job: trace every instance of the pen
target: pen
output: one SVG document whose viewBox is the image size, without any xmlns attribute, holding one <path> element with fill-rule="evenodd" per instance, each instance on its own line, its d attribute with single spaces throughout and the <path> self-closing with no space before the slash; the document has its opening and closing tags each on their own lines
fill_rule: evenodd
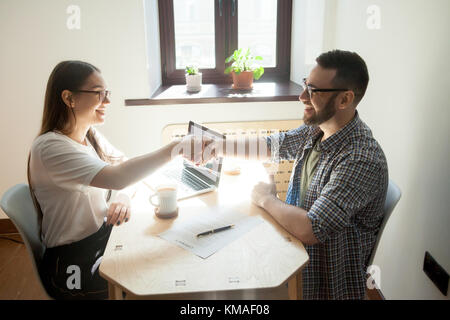
<svg viewBox="0 0 450 320">
<path fill-rule="evenodd" d="M 228 225 L 230 226 L 226 226 L 211 230 L 197 234 L 197 237 L 203 236 L 227 230 L 235 226 L 233 225 Z"/>
</svg>

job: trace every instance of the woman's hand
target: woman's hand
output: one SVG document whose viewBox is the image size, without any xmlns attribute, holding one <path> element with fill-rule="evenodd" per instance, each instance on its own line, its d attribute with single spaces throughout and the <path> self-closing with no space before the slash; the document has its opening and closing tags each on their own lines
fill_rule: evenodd
<svg viewBox="0 0 450 320">
<path fill-rule="evenodd" d="M 131 209 L 130 204 L 125 201 L 116 200 L 115 202 L 111 203 L 107 215 L 107 219 L 106 224 L 109 225 L 116 225 L 118 226 L 123 223 L 129 221 L 131 213 Z"/>
</svg>

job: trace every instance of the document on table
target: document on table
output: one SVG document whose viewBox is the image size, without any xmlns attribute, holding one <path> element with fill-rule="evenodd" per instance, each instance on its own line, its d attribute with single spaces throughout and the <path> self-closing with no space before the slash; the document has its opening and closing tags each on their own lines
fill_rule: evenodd
<svg viewBox="0 0 450 320">
<path fill-rule="evenodd" d="M 236 210 L 217 207 L 213 208 L 200 208 L 197 214 L 190 215 L 188 219 L 176 221 L 172 227 L 158 235 L 162 238 L 192 252 L 202 258 L 206 258 L 240 237 L 249 231 L 254 227 L 264 221 L 260 216 L 248 216 Z M 222 227 L 234 224 L 234 228 L 200 237 L 197 237 L 197 234 Z"/>
</svg>

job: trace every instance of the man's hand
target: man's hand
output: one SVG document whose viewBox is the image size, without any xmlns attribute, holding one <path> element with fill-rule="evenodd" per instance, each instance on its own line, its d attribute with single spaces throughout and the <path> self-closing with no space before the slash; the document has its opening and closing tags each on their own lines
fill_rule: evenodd
<svg viewBox="0 0 450 320">
<path fill-rule="evenodd" d="M 252 192 L 251 196 L 253 203 L 260 207 L 264 208 L 264 205 L 267 200 L 273 199 L 277 199 L 276 193 L 276 186 L 273 180 L 273 178 L 271 178 L 271 183 L 269 183 L 259 182 L 254 188 Z"/>
<path fill-rule="evenodd" d="M 110 206 L 107 215 L 107 219 L 106 224 L 109 225 L 117 225 L 117 226 L 123 223 L 128 221 L 130 218 L 131 212 L 131 208 L 128 203 L 122 202 L 113 202 Z"/>
</svg>

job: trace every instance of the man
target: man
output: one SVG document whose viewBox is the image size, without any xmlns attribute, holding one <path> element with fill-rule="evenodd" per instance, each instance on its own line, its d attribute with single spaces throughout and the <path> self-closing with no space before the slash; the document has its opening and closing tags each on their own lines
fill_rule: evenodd
<svg viewBox="0 0 450 320">
<path fill-rule="evenodd" d="M 305 106 L 303 121 L 305 125 L 284 134 L 268 137 L 267 142 L 275 152 L 271 157 L 295 160 L 293 171 L 285 204 L 276 198 L 273 186 L 261 183 L 253 189 L 253 201 L 268 212 L 282 225 L 304 243 L 310 257 L 310 262 L 303 272 L 303 294 L 305 299 L 364 299 L 367 262 L 373 248 L 383 215 L 383 209 L 388 183 L 387 163 L 383 151 L 372 135 L 370 130 L 360 119 L 356 109 L 366 90 L 369 78 L 365 61 L 355 53 L 334 50 L 320 55 L 316 60 L 317 64 L 312 70 L 308 79 L 303 80 L 304 91 L 299 98 Z"/>
<path fill-rule="evenodd" d="M 316 60 L 317 64 L 303 83 L 304 90 L 298 99 L 305 105 L 303 119 L 304 125 L 291 131 L 270 136 L 265 141 L 268 147 L 267 156 L 277 161 L 284 159 L 295 160 L 285 203 L 277 198 L 274 184 L 259 183 L 252 192 L 252 199 L 255 204 L 263 208 L 288 231 L 304 243 L 311 260 L 303 272 L 303 299 L 363 299 L 365 292 L 367 262 L 372 251 L 383 215 L 383 209 L 388 183 L 387 163 L 383 152 L 367 125 L 360 119 L 356 109 L 366 90 L 369 78 L 365 61 L 357 53 L 335 50 L 320 55 Z M 262 143 L 261 137 L 257 140 L 235 141 L 234 151 L 237 143 L 245 143 L 247 151 L 250 143 Z M 227 151 L 225 146 L 221 146 L 226 156 L 235 152 Z"/>
</svg>

